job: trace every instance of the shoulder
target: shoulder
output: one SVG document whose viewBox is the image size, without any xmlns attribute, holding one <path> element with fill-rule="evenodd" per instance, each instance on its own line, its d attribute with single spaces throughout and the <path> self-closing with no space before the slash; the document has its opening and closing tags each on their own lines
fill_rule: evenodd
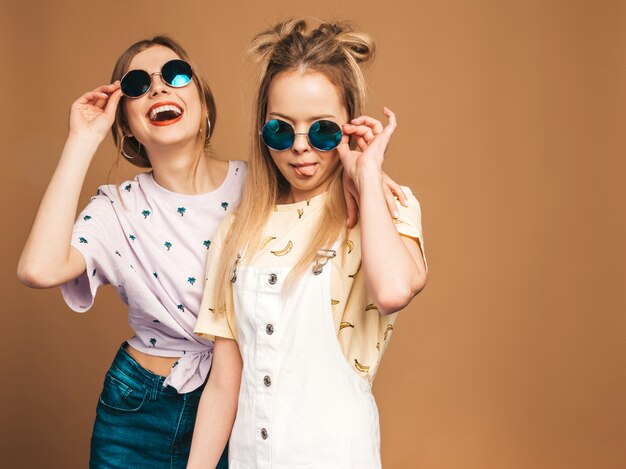
<svg viewBox="0 0 626 469">
<path fill-rule="evenodd" d="M 223 240 L 230 229 L 235 219 L 235 213 L 231 212 L 226 215 L 222 220 L 214 236 L 214 238 L 219 240 Z"/>
<path fill-rule="evenodd" d="M 243 191 L 247 177 L 247 162 L 240 160 L 229 160 L 227 173 L 224 181 L 219 190 L 228 194 L 229 196 L 238 198 Z"/>
<path fill-rule="evenodd" d="M 124 181 L 119 184 L 110 184 L 99 186 L 96 196 L 106 197 L 112 205 L 121 204 L 128 207 L 133 205 L 135 201 L 146 199 L 146 192 L 152 191 L 152 187 L 155 183 L 150 172 L 137 174 L 133 179 Z"/>
<path fill-rule="evenodd" d="M 242 182 L 246 178 L 248 171 L 247 165 L 247 161 L 241 160 L 229 160 L 230 167 L 233 172 L 234 176 L 241 178 Z"/>
<path fill-rule="evenodd" d="M 121 199 L 125 202 L 138 192 L 142 190 L 142 186 L 144 186 L 152 181 L 151 173 L 139 173 L 131 180 L 127 180 L 117 185 L 113 184 L 108 184 L 99 186 L 96 193 L 96 196 L 106 196 L 109 200 L 118 201 Z"/>
</svg>

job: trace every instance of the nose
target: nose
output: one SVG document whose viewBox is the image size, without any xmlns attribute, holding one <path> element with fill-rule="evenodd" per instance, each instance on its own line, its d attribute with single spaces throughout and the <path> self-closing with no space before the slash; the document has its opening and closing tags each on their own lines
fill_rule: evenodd
<svg viewBox="0 0 626 469">
<path fill-rule="evenodd" d="M 294 143 L 291 150 L 300 155 L 301 154 L 311 150 L 310 145 L 308 140 L 308 136 L 306 132 L 302 133 L 296 133 Z"/>
<path fill-rule="evenodd" d="M 160 73 L 155 73 L 151 75 L 152 85 L 150 91 L 150 96 L 153 97 L 164 94 L 169 94 L 168 86 L 163 82 L 162 78 Z"/>
</svg>

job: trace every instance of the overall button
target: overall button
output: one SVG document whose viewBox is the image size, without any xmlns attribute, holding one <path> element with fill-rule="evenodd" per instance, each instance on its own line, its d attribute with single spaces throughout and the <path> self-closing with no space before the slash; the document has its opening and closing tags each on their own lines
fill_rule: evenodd
<svg viewBox="0 0 626 469">
<path fill-rule="evenodd" d="M 267 324 L 266 327 L 266 332 L 268 335 L 272 335 L 274 331 L 274 328 L 272 324 Z"/>
<path fill-rule="evenodd" d="M 269 284 L 273 285 L 277 283 L 278 278 L 276 274 L 272 273 L 271 275 L 270 273 L 268 280 Z"/>
<path fill-rule="evenodd" d="M 264 428 L 262 428 L 261 431 L 261 436 L 263 440 L 267 439 L 268 437 L 268 433 L 266 429 Z"/>
<path fill-rule="evenodd" d="M 271 385 L 271 380 L 270 376 L 266 375 L 263 380 L 265 386 L 268 387 Z"/>
</svg>

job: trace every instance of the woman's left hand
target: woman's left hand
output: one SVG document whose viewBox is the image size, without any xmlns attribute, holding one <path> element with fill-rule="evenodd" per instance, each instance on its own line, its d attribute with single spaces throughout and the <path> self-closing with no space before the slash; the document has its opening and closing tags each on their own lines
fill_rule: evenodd
<svg viewBox="0 0 626 469">
<path fill-rule="evenodd" d="M 343 126 L 344 135 L 341 143 L 338 147 L 338 152 L 344 167 L 344 175 L 343 179 L 344 191 L 348 207 L 348 227 L 353 227 L 356 223 L 358 216 L 359 189 L 356 185 L 361 183 L 360 177 L 365 176 L 365 172 L 376 175 L 380 175 L 387 205 L 390 213 L 396 219 L 398 215 L 396 204 L 396 198 L 406 207 L 406 196 L 399 185 L 383 172 L 381 168 L 390 139 L 397 126 L 395 115 L 392 111 L 385 107 L 383 111 L 390 121 L 387 127 L 383 127 L 380 121 L 367 116 L 361 116 L 354 119 L 350 123 Z M 360 151 L 351 151 L 348 144 L 350 135 L 355 135 L 357 146 Z"/>
</svg>

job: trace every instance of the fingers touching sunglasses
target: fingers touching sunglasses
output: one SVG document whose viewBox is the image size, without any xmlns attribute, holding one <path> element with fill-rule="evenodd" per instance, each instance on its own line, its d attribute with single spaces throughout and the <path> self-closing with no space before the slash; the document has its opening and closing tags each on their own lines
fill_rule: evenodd
<svg viewBox="0 0 626 469">
<path fill-rule="evenodd" d="M 329 151 L 335 149 L 341 141 L 343 134 L 341 128 L 337 123 L 327 120 L 321 120 L 314 122 L 306 133 L 296 133 L 294 127 L 286 121 L 274 119 L 267 122 L 259 132 L 265 145 L 272 150 L 281 151 L 291 148 L 294 144 L 296 135 L 307 135 L 309 143 L 318 150 L 323 151 Z"/>
<path fill-rule="evenodd" d="M 191 82 L 193 75 L 192 68 L 186 61 L 175 59 L 167 62 L 162 66 L 161 71 L 150 74 L 144 70 L 130 70 L 121 78 L 121 90 L 124 95 L 129 98 L 138 98 L 148 93 L 152 86 L 152 75 L 159 75 L 162 81 L 169 86 L 176 88 L 180 88 L 187 85 Z"/>
</svg>

